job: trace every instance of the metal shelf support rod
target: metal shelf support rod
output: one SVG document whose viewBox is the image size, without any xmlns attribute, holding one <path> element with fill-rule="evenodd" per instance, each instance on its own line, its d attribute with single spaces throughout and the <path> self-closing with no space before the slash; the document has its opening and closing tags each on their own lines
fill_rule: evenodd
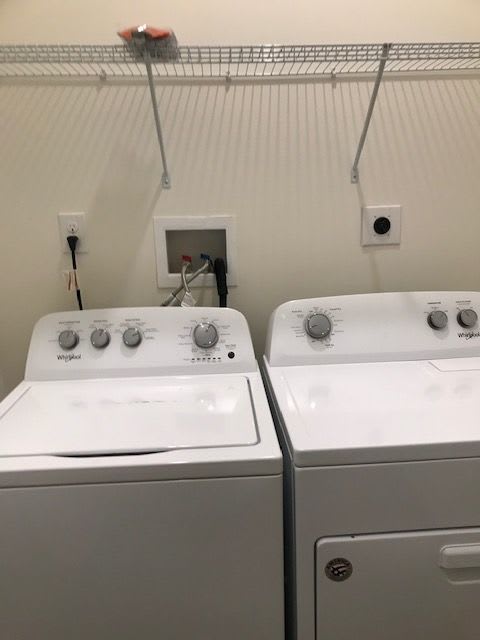
<svg viewBox="0 0 480 640">
<path fill-rule="evenodd" d="M 368 130 L 375 105 L 377 97 L 390 49 L 392 45 L 386 42 L 383 46 L 382 54 L 374 85 L 365 121 L 357 149 L 351 172 L 351 183 L 358 183 L 359 179 L 359 173 L 358 166 L 365 142 Z"/>
<path fill-rule="evenodd" d="M 144 49 L 144 60 L 146 68 L 154 116 L 156 129 L 161 155 L 163 167 L 163 172 L 161 182 L 163 188 L 168 189 L 171 187 L 171 182 L 168 170 L 166 154 L 164 144 L 162 131 L 157 102 L 153 77 L 151 60 L 149 52 L 147 48 Z"/>
</svg>

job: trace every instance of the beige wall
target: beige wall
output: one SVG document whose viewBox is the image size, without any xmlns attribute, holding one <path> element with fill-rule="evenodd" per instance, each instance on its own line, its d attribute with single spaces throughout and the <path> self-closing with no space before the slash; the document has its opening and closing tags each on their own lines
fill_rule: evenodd
<svg viewBox="0 0 480 640">
<path fill-rule="evenodd" d="M 56 218 L 58 211 L 87 211 L 90 253 L 79 260 L 84 301 L 90 307 L 157 304 L 166 292 L 156 289 L 152 223 L 153 214 L 236 214 L 238 230 L 239 286 L 231 290 L 230 303 L 248 316 L 257 349 L 261 353 L 269 313 L 279 302 L 296 297 L 388 290 L 480 288 L 480 99 L 480 77 L 456 78 L 386 80 L 382 88 L 361 165 L 361 185 L 350 184 L 350 168 L 371 91 L 371 81 L 325 82 L 289 84 L 233 84 L 228 91 L 223 84 L 157 87 L 173 184 L 170 192 L 159 189 L 161 169 L 148 92 L 145 86 L 124 83 L 0 81 L 0 217 L 0 366 L 7 390 L 21 379 L 30 332 L 36 319 L 51 311 L 75 308 L 74 298 L 64 290 L 60 272 L 69 262 L 60 252 Z M 129 2 L 3 0 L 0 4 L 0 42 L 114 42 L 116 28 L 145 20 L 156 25 L 171 24 L 183 43 L 400 41 L 419 40 L 473 40 L 479 36 L 480 8 L 476 0 L 405 2 L 353 1 L 328 4 L 328 12 L 317 2 L 169 2 L 149 1 Z M 402 246 L 362 250 L 359 243 L 361 204 L 403 204 Z M 214 299 L 206 292 L 203 303 Z"/>
<path fill-rule="evenodd" d="M 0 0 L 0 41 L 5 42 L 35 42 L 112 43 L 116 31 L 127 26 L 146 23 L 156 26 L 172 26 L 184 44 L 233 44 L 274 42 L 279 43 L 329 43 L 344 42 L 478 40 L 480 13 L 478 0 L 247 0 L 238 1 L 226 0 L 119 0 Z"/>
</svg>

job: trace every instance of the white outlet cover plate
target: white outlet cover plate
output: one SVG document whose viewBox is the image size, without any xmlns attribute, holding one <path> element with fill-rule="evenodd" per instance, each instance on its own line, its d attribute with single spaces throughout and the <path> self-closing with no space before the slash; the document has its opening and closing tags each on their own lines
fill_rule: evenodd
<svg viewBox="0 0 480 640">
<path fill-rule="evenodd" d="M 207 216 L 193 215 L 183 216 L 157 216 L 153 217 L 157 280 L 157 288 L 168 288 L 173 289 L 181 284 L 181 274 L 169 273 L 166 238 L 166 231 L 176 230 L 215 229 L 225 229 L 227 259 L 228 265 L 227 282 L 228 286 L 237 286 L 236 223 L 235 216 L 229 215 L 211 215 Z M 214 274 L 210 273 L 200 276 L 192 283 L 191 287 L 216 286 Z"/>
<path fill-rule="evenodd" d="M 70 235 L 77 235 L 79 239 L 76 250 L 76 253 L 88 253 L 88 247 L 86 231 L 86 217 L 84 212 L 78 212 L 74 213 L 58 213 L 58 223 L 60 240 L 62 251 L 65 253 L 71 253 L 66 238 Z"/>
<path fill-rule="evenodd" d="M 384 245 L 393 245 L 400 244 L 401 238 L 401 223 L 402 207 L 399 205 L 376 205 L 362 207 L 361 228 L 361 246 Z M 380 217 L 385 217 L 390 220 L 391 226 L 389 231 L 384 234 L 377 234 L 374 229 L 374 221 Z"/>
</svg>

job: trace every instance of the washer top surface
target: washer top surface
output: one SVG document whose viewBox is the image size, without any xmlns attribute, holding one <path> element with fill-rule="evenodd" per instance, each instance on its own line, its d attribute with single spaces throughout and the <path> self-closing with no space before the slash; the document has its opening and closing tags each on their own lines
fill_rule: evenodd
<svg viewBox="0 0 480 640">
<path fill-rule="evenodd" d="M 248 326 L 242 314 L 230 308 L 168 308 L 149 307 L 62 312 L 39 319 L 33 331 L 27 362 L 25 379 L 0 404 L 0 487 L 171 480 L 220 477 L 278 475 L 282 473 L 282 458 L 262 381 L 254 355 Z M 207 328 L 216 338 L 206 343 L 198 339 L 198 327 Z"/>
<path fill-rule="evenodd" d="M 268 382 L 294 462 L 299 466 L 344 465 L 455 458 L 480 456 L 480 330 L 477 313 L 480 309 L 480 294 L 475 292 L 419 292 L 413 293 L 372 294 L 292 301 L 279 307 L 271 317 L 265 360 Z M 316 326 L 321 319 L 329 328 L 328 334 L 317 338 L 310 325 Z"/>
<path fill-rule="evenodd" d="M 0 416 L 0 457 L 46 455 L 69 456 L 85 456 L 158 452 L 181 448 L 188 449 L 253 445 L 258 441 L 258 437 L 247 379 L 239 376 L 209 376 L 207 380 L 199 377 L 173 379 L 145 378 L 86 381 L 42 382 L 27 385 L 21 397 Z"/>
</svg>

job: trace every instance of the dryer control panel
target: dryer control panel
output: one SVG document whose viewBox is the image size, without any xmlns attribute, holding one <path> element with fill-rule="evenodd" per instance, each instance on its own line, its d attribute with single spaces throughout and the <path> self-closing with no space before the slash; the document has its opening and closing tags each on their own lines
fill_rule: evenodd
<svg viewBox="0 0 480 640">
<path fill-rule="evenodd" d="M 91 310 L 56 313 L 44 317 L 35 326 L 31 340 L 26 369 L 26 380 L 43 380 L 162 375 L 174 375 L 204 373 L 234 373 L 256 371 L 256 364 L 249 329 L 244 316 L 235 310 L 227 308 L 211 308 L 150 307 L 138 308 Z"/>
<path fill-rule="evenodd" d="M 431 359 L 480 356 L 480 292 L 414 292 L 410 293 L 389 293 L 365 294 L 298 300 L 285 303 L 276 309 L 270 319 L 266 348 L 266 357 L 270 365 L 298 365 L 322 363 L 336 363 Z"/>
</svg>

